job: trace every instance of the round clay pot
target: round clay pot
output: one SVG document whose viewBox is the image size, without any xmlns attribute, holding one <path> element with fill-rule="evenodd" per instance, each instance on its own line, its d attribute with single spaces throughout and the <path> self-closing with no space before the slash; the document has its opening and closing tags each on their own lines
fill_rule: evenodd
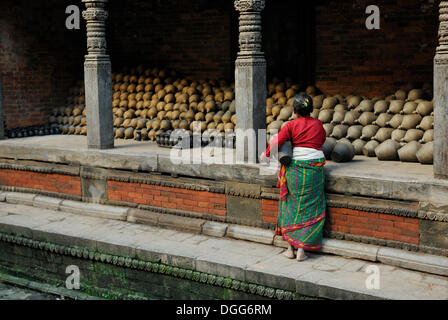
<svg viewBox="0 0 448 320">
<path fill-rule="evenodd" d="M 377 141 L 381 143 L 387 140 L 391 139 L 392 134 L 395 129 L 391 128 L 380 128 L 372 139 Z"/>
<path fill-rule="evenodd" d="M 323 95 L 318 95 L 320 96 L 315 96 L 313 99 L 313 105 L 315 109 L 321 109 L 323 105 L 323 100 L 324 102 L 325 96 Z"/>
<path fill-rule="evenodd" d="M 323 102 L 322 109 L 334 109 L 334 108 L 339 102 L 337 98 L 333 97 L 327 97 Z"/>
<path fill-rule="evenodd" d="M 360 104 L 355 110 L 356 110 L 361 113 L 368 112 L 373 112 L 374 110 L 374 105 L 372 101 L 370 100 L 363 100 Z"/>
<path fill-rule="evenodd" d="M 334 125 L 329 123 L 325 123 L 327 124 L 323 124 L 324 129 L 326 132 L 326 136 L 329 137 L 330 137 L 334 129 Z"/>
<path fill-rule="evenodd" d="M 363 126 L 362 135 L 360 138 L 360 139 L 365 140 L 370 140 L 375 136 L 379 129 L 379 127 L 375 125 L 368 125 L 364 127 Z"/>
<path fill-rule="evenodd" d="M 333 117 L 334 111 L 335 110 L 326 109 L 324 109 L 320 111 L 318 119 L 323 123 L 330 123 Z"/>
<path fill-rule="evenodd" d="M 420 149 L 421 148 L 421 144 L 417 141 L 413 141 L 408 143 L 399 150 L 398 149 L 398 153 L 400 161 L 405 162 L 418 162 L 417 153 Z"/>
<path fill-rule="evenodd" d="M 417 103 L 413 101 L 408 101 L 410 102 L 406 102 L 404 106 L 402 111 L 399 113 L 404 115 L 407 114 L 413 114 L 416 110 L 418 105 Z"/>
<path fill-rule="evenodd" d="M 395 161 L 399 159 L 398 156 L 398 150 L 400 146 L 397 142 L 391 139 L 389 139 L 382 143 L 375 149 L 375 153 L 377 157 L 380 161 Z"/>
<path fill-rule="evenodd" d="M 433 142 L 429 142 L 429 143 L 424 144 L 419 150 L 417 153 L 417 157 L 418 161 L 422 164 L 433 164 L 434 148 L 434 144 Z"/>
<path fill-rule="evenodd" d="M 380 100 L 376 102 L 374 106 L 374 111 L 375 115 L 380 115 L 378 114 L 386 113 L 389 107 L 389 103 L 387 101 L 383 100 Z"/>
<path fill-rule="evenodd" d="M 353 146 L 350 144 L 338 142 L 334 148 L 331 154 L 331 157 L 332 161 L 339 163 L 352 161 L 355 155 Z"/>
<path fill-rule="evenodd" d="M 422 89 L 414 89 L 410 91 L 408 97 L 407 101 L 413 101 L 418 99 L 422 99 L 424 95 L 424 93 Z"/>
<path fill-rule="evenodd" d="M 347 138 L 351 140 L 356 140 L 360 138 L 362 134 L 362 129 L 364 128 L 360 125 L 356 125 L 348 128 L 347 133 L 346 139 Z"/>
<path fill-rule="evenodd" d="M 434 123 L 434 117 L 432 116 L 425 116 L 420 123 L 416 128 L 416 129 L 420 129 L 426 131 L 432 129 L 433 129 Z"/>
<path fill-rule="evenodd" d="M 344 120 L 346 112 L 347 111 L 335 111 L 334 115 L 333 113 L 333 118 L 331 122 L 333 124 L 341 124 Z"/>
<path fill-rule="evenodd" d="M 411 129 L 406 132 L 406 134 L 401 141 L 402 142 L 406 142 L 408 143 L 412 141 L 418 141 L 423 138 L 424 132 L 424 131 L 417 129 Z"/>
<path fill-rule="evenodd" d="M 360 139 L 356 139 L 352 144 L 354 148 L 355 152 L 355 155 L 362 155 L 363 153 L 363 149 L 367 142 L 363 140 Z"/>
<path fill-rule="evenodd" d="M 364 126 L 367 126 L 373 123 L 377 119 L 377 115 L 376 117 L 373 112 L 364 112 L 355 122 L 355 123 L 360 124 Z"/>
<path fill-rule="evenodd" d="M 434 131 L 435 130 L 431 129 L 429 130 L 428 130 L 424 133 L 423 138 L 418 142 L 422 143 L 426 143 L 433 142 L 434 140 Z"/>
<path fill-rule="evenodd" d="M 398 114 L 403 110 L 405 102 L 404 100 L 392 100 L 390 103 L 389 109 L 388 109 L 387 113 L 392 114 Z"/>
<path fill-rule="evenodd" d="M 422 119 L 422 117 L 418 114 L 412 114 L 410 115 L 405 115 L 401 124 L 401 125 L 397 128 L 406 130 L 415 129 L 417 125 L 421 123 Z"/>
<path fill-rule="evenodd" d="M 353 96 L 349 98 L 351 99 L 347 99 L 348 107 L 349 110 L 353 109 L 359 106 L 359 105 L 362 101 L 362 98 L 358 96 Z"/>
<path fill-rule="evenodd" d="M 391 114 L 385 113 L 381 113 L 376 120 L 371 124 L 377 125 L 380 127 L 387 127 L 388 123 L 393 117 Z"/>
<path fill-rule="evenodd" d="M 378 143 L 376 140 L 372 140 L 368 142 L 367 142 L 363 148 L 362 151 L 365 156 L 370 157 L 376 157 L 375 150 L 379 145 L 379 141 Z"/>
<path fill-rule="evenodd" d="M 330 136 L 331 137 L 338 139 L 338 140 L 346 137 L 347 136 L 347 132 L 349 127 L 346 125 L 336 125 L 333 129 L 333 130 Z"/>
<path fill-rule="evenodd" d="M 421 116 L 425 116 L 429 115 L 433 112 L 434 108 L 434 106 L 433 102 L 429 101 L 424 101 L 419 103 L 414 113 L 417 113 L 421 115 Z"/>
<path fill-rule="evenodd" d="M 327 138 L 323 146 L 322 147 L 324 153 L 327 160 L 331 160 L 331 155 L 335 146 L 336 146 L 337 142 L 337 140 L 333 138 L 329 137 L 331 138 Z"/>
<path fill-rule="evenodd" d="M 394 95 L 396 98 L 396 99 L 401 100 L 406 100 L 408 95 L 406 91 L 401 89 L 397 91 Z"/>
<path fill-rule="evenodd" d="M 344 119 L 342 123 L 343 124 L 351 126 L 354 125 L 359 118 L 361 114 L 356 111 L 350 111 L 346 113 Z"/>
<path fill-rule="evenodd" d="M 386 123 L 386 125 L 391 127 L 395 129 L 399 128 L 403 122 L 404 116 L 399 114 L 395 114 L 390 121 Z"/>
</svg>

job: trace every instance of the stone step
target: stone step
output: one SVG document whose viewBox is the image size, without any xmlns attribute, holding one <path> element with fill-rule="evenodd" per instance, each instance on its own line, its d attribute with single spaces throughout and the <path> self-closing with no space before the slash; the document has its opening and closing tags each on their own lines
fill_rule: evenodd
<svg viewBox="0 0 448 320">
<path fill-rule="evenodd" d="M 448 299 L 448 278 L 391 266 L 380 263 L 323 254 L 309 254 L 309 259 L 302 262 L 287 259 L 282 255 L 283 249 L 275 246 L 223 237 L 220 238 L 166 229 L 155 226 L 143 225 L 117 220 L 111 220 L 9 203 L 0 203 L 0 241 L 10 240 L 17 237 L 15 244 L 27 243 L 22 237 L 38 241 L 43 241 L 55 248 L 77 246 L 88 260 L 96 252 L 131 259 L 139 259 L 144 261 L 159 262 L 169 266 L 196 271 L 204 275 L 224 277 L 241 283 L 262 286 L 271 290 L 282 290 L 305 296 L 334 299 L 409 299 L 413 300 L 432 299 Z M 379 287 L 373 288 L 369 286 L 372 272 L 378 272 Z M 223 234 L 223 226 L 208 226 L 217 234 Z"/>
<path fill-rule="evenodd" d="M 221 238 L 225 237 L 269 245 L 273 245 L 280 248 L 287 248 L 287 244 L 280 236 L 274 236 L 274 232 L 269 230 L 244 226 L 213 222 L 200 219 L 164 214 L 143 210 L 125 208 L 58 199 L 22 193 L 6 192 L 0 194 L 0 200 L 4 199 L 7 203 L 29 205 L 39 208 L 57 210 L 70 213 L 106 219 L 124 221 L 197 234 L 201 234 Z M 330 254 L 374 262 L 380 262 L 390 265 L 437 275 L 448 276 L 448 257 L 438 256 L 366 244 L 334 239 L 324 239 L 322 253 Z"/>
</svg>

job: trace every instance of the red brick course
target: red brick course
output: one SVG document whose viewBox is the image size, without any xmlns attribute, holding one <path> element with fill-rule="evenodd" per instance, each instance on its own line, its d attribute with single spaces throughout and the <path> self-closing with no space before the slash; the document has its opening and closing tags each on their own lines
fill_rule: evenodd
<svg viewBox="0 0 448 320">
<path fill-rule="evenodd" d="M 80 177 L 56 174 L 48 174 L 32 172 L 10 170 L 4 169 L 0 171 L 0 185 L 8 186 L 12 186 L 52 192 L 77 196 L 81 196 L 82 194 Z"/>
<path fill-rule="evenodd" d="M 326 226 L 327 230 L 342 232 L 364 236 L 374 237 L 379 239 L 392 240 L 418 245 L 420 236 L 418 219 L 404 217 L 385 214 L 380 214 L 347 209 L 339 208 L 328 208 Z"/>
<path fill-rule="evenodd" d="M 141 204 L 151 206 L 172 209 L 182 210 L 221 216 L 227 215 L 226 204 L 226 200 L 225 195 L 221 194 L 212 193 L 204 191 L 196 191 L 178 188 L 174 188 L 141 184 L 133 183 L 128 183 L 112 181 L 108 181 L 108 190 L 109 200 Z"/>
<path fill-rule="evenodd" d="M 399 241 L 418 245 L 420 236 L 419 227 L 419 220 L 405 217 L 354 210 L 342 208 L 327 208 L 326 230 L 377 238 L 381 239 Z M 263 221 L 273 223 L 277 222 L 278 204 L 280 202 L 273 200 L 268 200 L 262 199 L 262 213 Z"/>
</svg>

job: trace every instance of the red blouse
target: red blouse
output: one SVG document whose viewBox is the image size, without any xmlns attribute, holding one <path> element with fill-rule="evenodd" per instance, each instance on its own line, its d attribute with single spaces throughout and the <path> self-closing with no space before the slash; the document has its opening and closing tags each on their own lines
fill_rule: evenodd
<svg viewBox="0 0 448 320">
<path fill-rule="evenodd" d="M 270 152 L 277 144 L 279 149 L 286 141 L 291 141 L 294 148 L 299 147 L 310 148 L 322 151 L 322 147 L 326 140 L 326 132 L 321 121 L 310 117 L 301 117 L 288 123 L 271 142 L 266 151 L 266 157 L 270 157 Z"/>
</svg>

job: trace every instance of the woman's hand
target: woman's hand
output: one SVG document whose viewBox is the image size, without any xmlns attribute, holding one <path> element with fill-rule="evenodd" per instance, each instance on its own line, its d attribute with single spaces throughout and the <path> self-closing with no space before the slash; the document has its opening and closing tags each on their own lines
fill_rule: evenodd
<svg viewBox="0 0 448 320">
<path fill-rule="evenodd" d="M 267 163 L 269 162 L 269 158 L 267 158 L 266 153 L 267 152 L 263 152 L 260 156 L 260 158 L 259 158 L 261 163 Z"/>
</svg>

